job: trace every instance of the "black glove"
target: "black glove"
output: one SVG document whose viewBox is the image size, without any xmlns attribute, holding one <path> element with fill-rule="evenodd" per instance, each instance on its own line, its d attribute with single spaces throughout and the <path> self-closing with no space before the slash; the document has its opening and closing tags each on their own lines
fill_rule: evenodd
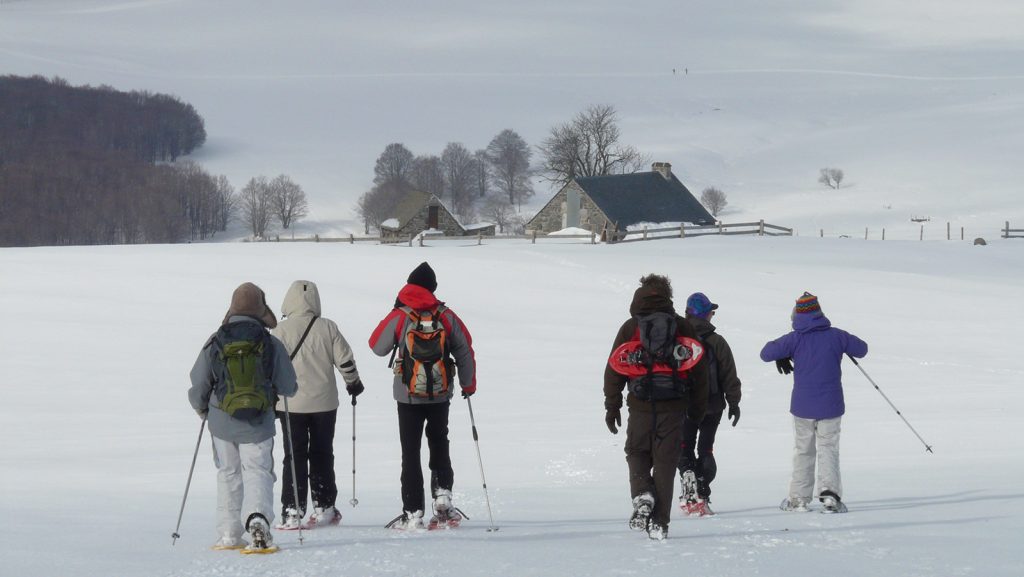
<svg viewBox="0 0 1024 577">
<path fill-rule="evenodd" d="M 792 358 L 783 358 L 775 361 L 777 368 L 778 372 L 781 374 L 787 375 L 793 372 Z"/>
<path fill-rule="evenodd" d="M 472 396 L 475 392 L 475 388 L 471 390 L 462 389 L 461 396 L 462 394 L 462 398 L 467 399 Z"/>
<path fill-rule="evenodd" d="M 364 385 L 361 382 L 361 380 L 358 380 L 354 383 L 346 385 L 346 390 L 352 397 L 356 397 L 364 391 L 365 389 Z"/>
<path fill-rule="evenodd" d="M 740 408 L 738 403 L 731 403 L 728 408 L 728 412 L 727 414 L 728 418 L 732 419 L 732 426 L 735 427 L 740 419 Z"/>
<path fill-rule="evenodd" d="M 617 434 L 618 430 L 617 426 L 621 428 L 621 414 L 619 408 L 606 410 L 605 422 L 608 429 L 612 434 Z"/>
<path fill-rule="evenodd" d="M 200 418 L 205 419 L 207 418 L 208 414 L 208 409 L 195 409 L 195 411 Z"/>
</svg>

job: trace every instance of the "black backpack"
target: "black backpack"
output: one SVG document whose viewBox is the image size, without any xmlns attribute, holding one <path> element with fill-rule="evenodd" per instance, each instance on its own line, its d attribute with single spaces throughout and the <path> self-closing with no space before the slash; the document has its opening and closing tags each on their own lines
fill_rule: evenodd
<svg viewBox="0 0 1024 577">
<path fill-rule="evenodd" d="M 688 358 L 688 349 L 685 356 L 680 354 L 682 348 L 677 341 L 678 329 L 675 314 L 663 312 L 656 312 L 635 316 L 638 325 L 635 337 L 641 344 L 643 352 L 642 361 L 647 367 L 647 375 L 630 379 L 629 388 L 635 397 L 643 401 L 663 401 L 683 398 L 689 389 L 689 379 L 687 374 L 678 370 L 682 362 Z M 672 373 L 655 373 L 653 369 L 655 363 L 672 367 Z"/>
</svg>

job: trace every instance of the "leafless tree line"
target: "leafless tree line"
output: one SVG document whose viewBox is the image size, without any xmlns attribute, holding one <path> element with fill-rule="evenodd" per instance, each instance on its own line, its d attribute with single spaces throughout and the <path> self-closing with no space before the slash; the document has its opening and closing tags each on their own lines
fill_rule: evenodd
<svg viewBox="0 0 1024 577">
<path fill-rule="evenodd" d="M 506 129 L 493 138 L 486 148 L 471 152 L 463 143 L 449 142 L 440 155 L 415 155 L 401 143 L 390 143 L 376 160 L 374 186 L 360 197 L 356 210 L 363 221 L 366 233 L 380 228 L 383 222 L 396 216 L 395 210 L 411 191 L 416 190 L 435 195 L 461 220 L 468 223 L 481 216 L 493 221 L 503 229 L 512 222 L 513 206 L 520 205 L 534 194 L 531 178 L 531 148 L 514 130 Z"/>
</svg>

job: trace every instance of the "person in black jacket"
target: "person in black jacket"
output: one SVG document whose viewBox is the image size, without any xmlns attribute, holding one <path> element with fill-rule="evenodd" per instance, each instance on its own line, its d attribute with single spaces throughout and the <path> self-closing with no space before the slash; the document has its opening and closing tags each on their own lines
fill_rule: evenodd
<svg viewBox="0 0 1024 577">
<path fill-rule="evenodd" d="M 707 412 L 701 421 L 684 417 L 682 428 L 682 443 L 679 468 L 682 491 L 680 498 L 680 507 L 688 515 L 704 516 L 714 514 L 709 505 L 710 484 L 716 476 L 717 466 L 713 452 L 715 437 L 724 412 L 728 406 L 727 416 L 735 427 L 740 418 L 741 382 L 737 376 L 735 361 L 730 347 L 711 322 L 719 305 L 711 302 L 705 294 L 699 292 L 688 296 L 685 314 L 705 348 L 705 355 L 708 360 L 708 381 L 709 391 Z"/>
<path fill-rule="evenodd" d="M 629 524 L 633 530 L 646 530 L 650 539 L 661 540 L 667 536 L 675 474 L 679 459 L 681 440 L 681 427 L 684 414 L 699 422 L 703 418 L 707 402 L 707 363 L 702 359 L 686 375 L 687 388 L 674 396 L 648 394 L 654 387 L 648 377 L 629 378 L 614 371 L 608 363 L 604 374 L 605 421 L 610 433 L 617 434 L 621 422 L 622 390 L 629 385 L 626 403 L 629 409 L 625 448 L 634 511 Z M 675 323 L 676 335 L 696 339 L 697 335 L 687 320 L 677 314 L 673 306 L 671 282 L 667 277 L 652 274 L 642 278 L 640 287 L 635 291 L 630 308 L 631 318 L 625 321 L 618 332 L 612 347 L 613 353 L 622 343 L 639 340 L 640 327 L 656 314 Z"/>
</svg>

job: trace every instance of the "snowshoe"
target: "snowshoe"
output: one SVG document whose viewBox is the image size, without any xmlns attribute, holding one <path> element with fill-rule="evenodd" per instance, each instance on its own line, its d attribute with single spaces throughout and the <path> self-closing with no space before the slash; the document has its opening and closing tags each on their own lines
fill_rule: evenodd
<svg viewBox="0 0 1024 577">
<path fill-rule="evenodd" d="M 342 517 L 341 513 L 335 507 L 331 506 L 326 508 L 316 507 L 307 522 L 301 526 L 303 529 L 310 530 L 320 527 L 333 526 L 340 524 Z"/>
<path fill-rule="evenodd" d="M 712 516 L 715 514 L 709 504 L 709 500 L 699 497 L 692 503 L 687 503 L 685 509 L 686 514 L 690 516 L 701 517 Z"/>
<path fill-rule="evenodd" d="M 413 512 L 405 511 L 387 524 L 386 523 L 385 528 L 392 528 L 397 530 L 414 531 L 425 529 L 422 510 L 418 510 Z"/>
<path fill-rule="evenodd" d="M 843 503 L 838 495 L 832 491 L 827 490 L 822 492 L 819 499 L 823 504 L 823 508 L 820 512 L 826 514 L 841 513 L 845 513 L 848 511 L 847 506 Z"/>
<path fill-rule="evenodd" d="M 446 529 L 450 529 L 459 527 L 463 519 L 470 519 L 461 510 L 455 507 L 451 507 L 445 511 L 435 511 L 435 513 L 429 521 L 427 525 L 427 530 Z"/>
<path fill-rule="evenodd" d="M 245 548 L 249 543 L 240 537 L 224 536 L 216 542 L 210 549 L 218 551 L 225 550 L 237 550 Z"/>
<path fill-rule="evenodd" d="M 655 522 L 650 522 L 647 530 L 649 538 L 652 540 L 660 541 L 664 541 L 667 537 L 668 532 L 667 527 Z"/>
<path fill-rule="evenodd" d="M 797 498 L 786 498 L 781 502 L 779 507 L 782 511 L 795 512 L 809 512 L 807 499 Z"/>
<path fill-rule="evenodd" d="M 283 513 L 279 522 L 275 525 L 275 529 L 285 531 L 291 531 L 298 530 L 302 525 L 303 512 L 300 511 L 293 508 L 288 508 Z"/>
<path fill-rule="evenodd" d="M 280 549 L 273 542 L 273 538 L 270 531 L 269 524 L 264 516 L 258 513 L 253 513 L 247 520 L 247 530 L 250 534 L 253 542 L 240 551 L 243 554 L 268 554 L 275 553 Z"/>
<path fill-rule="evenodd" d="M 629 526 L 631 530 L 647 530 L 650 516 L 654 505 L 654 497 L 649 493 L 643 493 L 633 499 L 633 504 L 634 510 L 629 522 Z"/>
</svg>

